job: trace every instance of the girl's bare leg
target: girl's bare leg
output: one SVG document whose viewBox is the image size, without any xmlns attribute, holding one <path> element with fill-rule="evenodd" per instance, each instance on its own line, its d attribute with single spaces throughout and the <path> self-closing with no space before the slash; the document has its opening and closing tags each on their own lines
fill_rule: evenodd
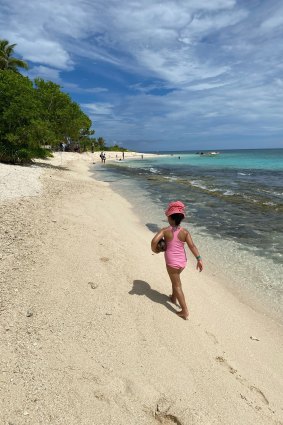
<svg viewBox="0 0 283 425">
<path fill-rule="evenodd" d="M 173 294 L 169 295 L 170 300 L 173 304 L 177 305 L 177 299 L 173 286 L 172 287 L 172 293 Z"/>
<path fill-rule="evenodd" d="M 184 269 L 175 269 L 171 267 L 167 266 L 167 270 L 172 284 L 172 290 L 173 290 L 171 298 L 171 299 L 173 303 L 175 299 L 177 299 L 180 305 L 181 309 L 181 311 L 177 313 L 178 315 L 184 319 L 188 319 L 189 313 L 186 303 L 184 295 L 181 284 L 180 275 L 183 270 Z"/>
</svg>

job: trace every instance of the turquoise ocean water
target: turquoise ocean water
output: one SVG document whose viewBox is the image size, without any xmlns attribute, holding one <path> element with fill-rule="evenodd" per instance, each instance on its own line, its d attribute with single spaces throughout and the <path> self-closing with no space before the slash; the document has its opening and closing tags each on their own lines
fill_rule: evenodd
<svg viewBox="0 0 283 425">
<path fill-rule="evenodd" d="M 155 158 L 128 160 L 115 162 L 96 169 L 96 177 L 110 182 L 114 189 L 129 199 L 134 206 L 142 221 L 152 231 L 156 231 L 158 227 L 166 226 L 163 212 L 168 202 L 179 199 L 187 206 L 186 226 L 190 229 L 195 239 L 204 245 L 198 248 L 206 257 L 208 266 L 212 272 L 220 277 L 240 296 L 247 298 L 255 305 L 259 300 L 278 317 L 283 311 L 283 175 L 283 149 L 266 149 L 264 150 L 245 150 L 223 151 L 213 156 L 200 155 L 195 152 L 161 152 Z"/>
</svg>

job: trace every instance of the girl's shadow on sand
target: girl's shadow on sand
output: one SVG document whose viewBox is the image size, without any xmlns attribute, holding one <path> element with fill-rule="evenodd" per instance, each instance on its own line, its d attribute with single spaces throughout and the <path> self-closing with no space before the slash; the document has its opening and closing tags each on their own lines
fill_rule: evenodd
<svg viewBox="0 0 283 425">
<path fill-rule="evenodd" d="M 134 280 L 133 283 L 133 287 L 131 291 L 128 293 L 131 295 L 138 295 L 145 296 L 148 298 L 152 301 L 156 303 L 164 305 L 166 308 L 172 312 L 176 313 L 176 311 L 172 306 L 170 303 L 170 299 L 168 295 L 164 294 L 161 293 L 151 288 L 151 287 L 147 282 L 140 280 Z"/>
</svg>

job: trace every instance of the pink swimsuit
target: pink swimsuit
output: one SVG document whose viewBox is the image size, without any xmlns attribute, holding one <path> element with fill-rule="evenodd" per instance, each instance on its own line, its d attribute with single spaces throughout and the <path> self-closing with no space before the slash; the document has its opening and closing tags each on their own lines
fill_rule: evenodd
<svg viewBox="0 0 283 425">
<path fill-rule="evenodd" d="M 173 233 L 173 239 L 170 241 L 166 240 L 167 248 L 164 254 L 165 254 L 165 261 L 168 266 L 178 269 L 183 268 L 186 266 L 187 260 L 186 254 L 184 246 L 185 242 L 179 240 L 178 236 L 181 229 L 182 228 L 177 228 L 177 229 L 171 226 L 171 229 Z"/>
</svg>

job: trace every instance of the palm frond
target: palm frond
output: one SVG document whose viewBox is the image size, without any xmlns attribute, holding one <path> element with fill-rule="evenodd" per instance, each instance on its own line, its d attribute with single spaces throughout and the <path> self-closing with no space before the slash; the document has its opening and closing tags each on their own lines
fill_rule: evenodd
<svg viewBox="0 0 283 425">
<path fill-rule="evenodd" d="M 28 64 L 24 61 L 20 59 L 16 58 L 13 57 L 14 51 L 16 44 L 9 44 L 9 41 L 4 39 L 0 39 L 0 69 L 2 70 L 9 69 L 13 71 L 18 72 L 18 68 L 28 69 Z"/>
</svg>

